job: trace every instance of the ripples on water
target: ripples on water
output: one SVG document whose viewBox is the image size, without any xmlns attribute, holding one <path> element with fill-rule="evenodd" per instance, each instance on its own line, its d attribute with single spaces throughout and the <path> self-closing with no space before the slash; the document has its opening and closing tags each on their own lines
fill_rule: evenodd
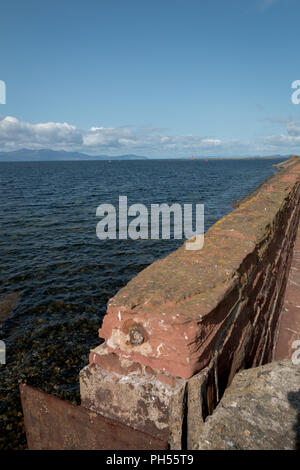
<svg viewBox="0 0 300 470">
<path fill-rule="evenodd" d="M 97 333 L 105 313 L 107 301 L 138 272 L 157 259 L 165 256 L 182 244 L 181 240 L 114 240 L 100 241 L 96 236 L 96 207 L 103 203 L 113 203 L 117 209 L 119 194 L 128 196 L 128 204 L 142 203 L 149 207 L 153 203 L 205 204 L 205 230 L 232 209 L 232 203 L 243 197 L 277 170 L 271 165 L 279 160 L 186 161 L 178 160 L 18 163 L 0 163 L 1 208 L 0 215 L 0 300 L 12 292 L 19 292 L 19 301 L 0 330 L 0 339 L 5 340 L 7 349 L 7 366 L 0 365 L 0 448 L 22 448 L 25 443 L 18 389 L 19 382 L 25 381 L 45 391 L 79 403 L 78 372 L 87 363 L 90 348 L 100 343 Z"/>
</svg>

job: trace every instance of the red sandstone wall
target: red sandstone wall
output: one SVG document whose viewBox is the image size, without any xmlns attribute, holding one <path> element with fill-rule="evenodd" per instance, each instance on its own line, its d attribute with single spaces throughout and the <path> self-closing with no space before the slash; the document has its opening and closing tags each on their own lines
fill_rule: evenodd
<svg viewBox="0 0 300 470">
<path fill-rule="evenodd" d="M 198 372 L 203 374 L 202 394 L 203 398 L 203 415 L 210 413 L 237 371 L 269 362 L 273 357 L 277 327 L 291 259 L 292 250 L 300 215 L 300 161 L 297 159 L 270 179 L 231 213 L 212 226 L 206 234 L 204 248 L 199 251 L 187 251 L 184 246 L 164 259 L 154 263 L 143 271 L 118 293 L 108 304 L 108 311 L 99 334 L 105 338 L 106 346 L 112 357 L 118 356 L 173 376 L 189 379 Z"/>
</svg>

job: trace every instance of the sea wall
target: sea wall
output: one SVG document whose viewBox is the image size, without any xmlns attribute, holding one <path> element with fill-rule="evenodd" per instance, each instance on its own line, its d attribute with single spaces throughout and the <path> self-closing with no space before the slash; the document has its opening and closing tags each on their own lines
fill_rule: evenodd
<svg viewBox="0 0 300 470">
<path fill-rule="evenodd" d="M 101 368 L 110 372 L 132 377 L 132 373 L 144 375 L 148 374 L 166 385 L 184 378 L 186 385 L 184 403 L 186 418 L 182 418 L 181 425 L 187 427 L 192 447 L 193 431 L 214 409 L 235 375 L 241 369 L 255 367 L 270 362 L 274 357 L 279 321 L 300 213 L 300 159 L 296 158 L 290 161 L 226 216 L 209 229 L 205 235 L 204 247 L 197 251 L 186 250 L 184 245 L 164 259 L 156 261 L 133 279 L 110 300 L 99 336 L 105 339 L 105 343 L 91 352 L 89 366 L 100 367 L 98 372 L 93 369 L 93 376 L 98 375 Z M 81 378 L 83 403 L 101 413 L 111 413 L 111 407 L 100 404 Z M 128 411 L 122 416 L 135 427 L 135 420 Z M 115 417 L 122 414 L 122 408 L 116 407 Z"/>
<path fill-rule="evenodd" d="M 266 364 L 274 359 L 284 297 L 300 215 L 300 158 L 293 158 L 230 213 L 206 231 L 204 245 L 201 250 L 186 250 L 185 245 L 163 259 L 155 262 L 133 279 L 109 301 L 106 315 L 98 335 L 105 341 L 90 352 L 89 363 L 80 373 L 81 410 L 67 410 L 64 427 L 69 429 L 69 416 L 74 421 L 78 415 L 78 429 L 84 430 L 84 416 L 101 416 L 114 425 L 127 426 L 128 441 L 120 443 L 121 448 L 134 448 L 134 431 L 153 438 L 141 440 L 151 448 L 159 442 L 160 448 L 189 449 L 197 448 L 204 421 L 213 411 L 238 371 Z M 43 433 L 47 433 L 47 419 L 38 417 L 32 407 L 27 406 L 27 423 L 42 421 Z M 23 389 L 28 403 L 35 398 L 34 392 Z M 95 444 L 87 439 L 85 448 L 95 448 Z M 63 405 L 56 399 L 57 410 Z M 44 442 L 52 441 L 50 437 L 44 436 Z M 62 443 L 68 449 L 73 437 L 70 442 Z M 58 421 L 53 419 L 52 426 Z"/>
<path fill-rule="evenodd" d="M 167 257 L 152 264 L 132 280 L 109 301 L 106 315 L 99 335 L 105 339 L 108 350 L 122 357 L 170 374 L 187 379 L 206 367 L 214 368 L 218 383 L 215 389 L 223 389 L 240 367 L 251 367 L 268 362 L 272 359 L 278 319 L 299 218 L 300 203 L 300 161 L 296 160 L 294 164 L 276 174 L 233 211 L 210 228 L 205 235 L 204 249 L 190 252 L 183 246 Z"/>
</svg>

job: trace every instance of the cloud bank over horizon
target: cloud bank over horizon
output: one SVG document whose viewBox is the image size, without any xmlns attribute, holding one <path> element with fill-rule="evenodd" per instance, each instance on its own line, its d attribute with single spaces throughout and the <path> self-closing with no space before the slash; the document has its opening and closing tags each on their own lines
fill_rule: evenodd
<svg viewBox="0 0 300 470">
<path fill-rule="evenodd" d="M 300 122 L 290 121 L 282 122 L 286 132 L 273 134 L 258 138 L 252 142 L 237 139 L 225 140 L 214 136 L 196 135 L 178 135 L 170 134 L 166 130 L 149 126 L 137 127 L 132 126 L 110 127 L 94 126 L 87 130 L 82 130 L 71 124 L 64 122 L 28 123 L 11 116 L 0 116 L 0 151 L 14 151 L 22 148 L 35 149 L 45 148 L 55 150 L 76 151 L 92 155 L 105 154 L 110 156 L 131 153 L 153 157 L 202 156 L 242 156 L 299 153 L 300 143 Z"/>
</svg>

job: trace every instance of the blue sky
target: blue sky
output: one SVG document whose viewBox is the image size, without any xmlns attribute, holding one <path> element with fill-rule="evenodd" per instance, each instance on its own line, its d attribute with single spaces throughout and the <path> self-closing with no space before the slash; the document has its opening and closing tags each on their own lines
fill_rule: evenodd
<svg viewBox="0 0 300 470">
<path fill-rule="evenodd" d="M 300 78 L 299 55 L 299 24 L 300 4 L 298 0 L 72 0 L 1 0 L 0 54 L 0 80 L 5 81 L 7 89 L 6 104 L 0 104 L 0 150 L 13 150 L 21 148 L 48 148 L 80 151 L 85 153 L 117 155 L 127 153 L 160 157 L 199 155 L 242 156 L 300 153 L 300 106 L 292 103 L 292 82 Z"/>
</svg>

